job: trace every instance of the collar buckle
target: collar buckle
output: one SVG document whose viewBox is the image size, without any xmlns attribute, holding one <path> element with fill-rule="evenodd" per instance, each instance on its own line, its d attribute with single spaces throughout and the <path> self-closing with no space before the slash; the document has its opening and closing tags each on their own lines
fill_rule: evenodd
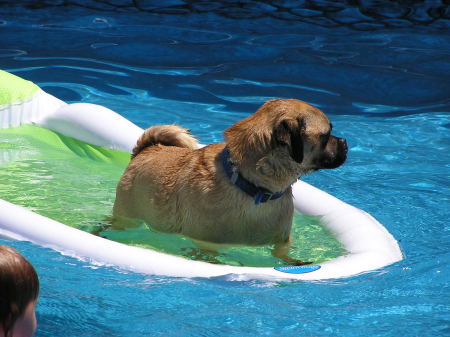
<svg viewBox="0 0 450 337">
<path fill-rule="evenodd" d="M 273 193 L 260 191 L 255 196 L 255 204 L 257 205 L 261 203 L 264 203 L 268 201 L 272 198 L 274 194 Z"/>
</svg>

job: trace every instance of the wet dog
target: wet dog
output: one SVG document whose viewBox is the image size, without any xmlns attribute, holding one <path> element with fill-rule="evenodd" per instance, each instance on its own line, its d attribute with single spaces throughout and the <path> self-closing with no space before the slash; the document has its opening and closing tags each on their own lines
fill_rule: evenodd
<svg viewBox="0 0 450 337">
<path fill-rule="evenodd" d="M 166 233 L 179 233 L 196 241 L 204 248 L 215 249 L 224 245 L 274 245 L 273 255 L 297 266 L 306 262 L 288 257 L 291 227 L 293 216 L 293 205 L 291 185 L 300 177 L 316 170 L 337 168 L 346 160 L 347 146 L 345 139 L 331 136 L 332 125 L 322 111 L 302 101 L 291 99 L 275 99 L 265 103 L 252 115 L 236 123 L 225 131 L 225 142 L 213 144 L 200 148 L 198 142 L 186 129 L 173 125 L 153 126 L 144 132 L 133 150 L 132 159 L 118 184 L 113 213 L 116 223 L 126 223 L 133 219 L 143 220 L 155 230 Z"/>
</svg>

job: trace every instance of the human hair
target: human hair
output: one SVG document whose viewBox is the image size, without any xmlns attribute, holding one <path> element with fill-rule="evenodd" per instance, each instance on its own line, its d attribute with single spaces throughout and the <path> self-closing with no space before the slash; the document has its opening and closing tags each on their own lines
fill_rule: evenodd
<svg viewBox="0 0 450 337">
<path fill-rule="evenodd" d="M 39 293 L 39 280 L 36 272 L 32 265 L 15 249 L 4 245 L 0 245 L 0 329 L 3 328 L 4 336 L 9 337 L 18 318 L 22 316 L 28 304 L 33 301 L 37 300 Z"/>
</svg>

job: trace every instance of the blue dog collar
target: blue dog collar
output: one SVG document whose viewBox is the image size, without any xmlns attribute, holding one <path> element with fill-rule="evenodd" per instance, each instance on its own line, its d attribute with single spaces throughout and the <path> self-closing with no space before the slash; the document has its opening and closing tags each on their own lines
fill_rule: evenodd
<svg viewBox="0 0 450 337">
<path fill-rule="evenodd" d="M 230 160 L 229 155 L 229 151 L 226 146 L 221 153 L 221 158 L 224 169 L 231 182 L 244 192 L 253 198 L 256 205 L 266 202 L 270 200 L 274 200 L 279 198 L 284 195 L 284 191 L 280 192 L 273 193 L 266 189 L 255 185 L 246 179 L 237 171 L 233 171 L 233 164 Z"/>
</svg>

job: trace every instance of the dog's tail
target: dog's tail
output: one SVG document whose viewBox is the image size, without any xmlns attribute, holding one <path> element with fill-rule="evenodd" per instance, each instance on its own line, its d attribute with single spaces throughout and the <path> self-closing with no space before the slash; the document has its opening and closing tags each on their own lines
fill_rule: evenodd
<svg viewBox="0 0 450 337">
<path fill-rule="evenodd" d="M 191 135 L 189 134 L 189 130 L 180 127 L 176 125 L 156 125 L 158 126 L 153 126 L 147 129 L 138 140 L 136 145 L 133 149 L 132 154 L 132 158 L 138 155 L 144 148 L 159 144 L 167 146 L 171 146 L 182 147 L 192 149 L 197 149 L 199 145 L 198 141 Z"/>
</svg>

